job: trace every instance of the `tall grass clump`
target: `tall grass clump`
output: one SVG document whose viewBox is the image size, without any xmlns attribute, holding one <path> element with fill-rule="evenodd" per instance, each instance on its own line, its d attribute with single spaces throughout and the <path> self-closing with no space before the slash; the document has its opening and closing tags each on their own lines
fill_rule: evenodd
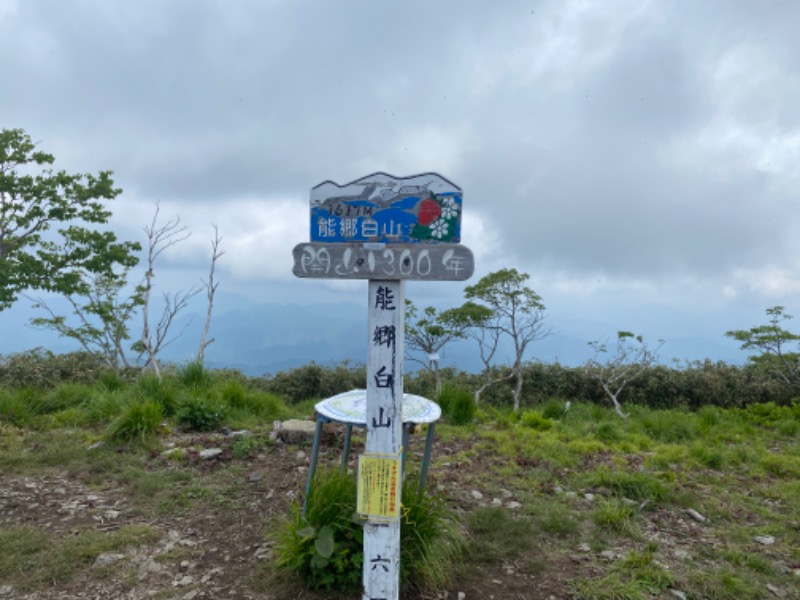
<svg viewBox="0 0 800 600">
<path fill-rule="evenodd" d="M 276 546 L 276 565 L 279 572 L 295 573 L 314 590 L 333 591 L 355 594 L 361 586 L 361 569 L 363 561 L 363 536 L 361 524 L 354 520 L 356 492 L 356 479 L 334 471 L 318 472 L 311 494 L 306 499 L 306 514 L 304 519 L 300 505 L 293 505 L 290 516 L 280 529 Z"/>
<path fill-rule="evenodd" d="M 400 578 L 403 589 L 432 590 L 441 589 L 450 582 L 461 563 L 465 547 L 464 539 L 455 519 L 439 496 L 418 492 L 418 481 L 408 477 L 402 487 L 401 546 Z"/>
<path fill-rule="evenodd" d="M 85 414 L 86 423 L 90 425 L 96 425 L 109 423 L 115 418 L 122 413 L 129 401 L 123 391 L 119 390 L 115 391 L 110 391 L 106 389 L 99 389 L 93 391 L 81 406 L 82 409 Z"/>
<path fill-rule="evenodd" d="M 654 475 L 644 472 L 634 472 L 604 469 L 595 471 L 587 476 L 588 485 L 595 488 L 605 488 L 611 491 L 615 496 L 632 500 L 649 500 L 653 502 L 666 501 L 672 493 L 672 487 Z"/>
<path fill-rule="evenodd" d="M 197 361 L 193 361 L 185 365 L 179 369 L 178 374 L 179 381 L 186 387 L 197 389 L 207 389 L 211 382 L 211 375 L 205 368 L 203 364 Z"/>
<path fill-rule="evenodd" d="M 211 397 L 206 397 L 189 393 L 184 395 L 180 400 L 175 415 L 176 422 L 185 430 L 202 432 L 214 430 L 221 426 L 226 416 L 226 406 L 218 399 Z"/>
<path fill-rule="evenodd" d="M 146 443 L 155 437 L 163 418 L 163 413 L 161 405 L 152 399 L 141 402 L 134 402 L 128 405 L 121 414 L 109 426 L 106 432 L 106 437 L 109 441 L 131 443 Z"/>
<path fill-rule="evenodd" d="M 472 393 L 467 389 L 454 385 L 445 385 L 438 396 L 438 402 L 445 418 L 449 423 L 459 426 L 468 424 L 475 418 L 477 407 Z"/>
<path fill-rule="evenodd" d="M 135 385 L 130 392 L 133 397 L 141 401 L 150 400 L 157 402 L 161 406 L 164 416 L 171 416 L 175 413 L 178 403 L 178 391 L 173 381 L 169 379 L 160 379 L 153 373 L 149 372 L 141 375 L 136 381 Z"/>
<path fill-rule="evenodd" d="M 643 409 L 637 414 L 636 419 L 646 434 L 654 440 L 667 443 L 679 443 L 694 439 L 697 435 L 697 429 L 694 416 L 688 413 L 678 410 L 649 410 Z"/>
<path fill-rule="evenodd" d="M 63 383 L 44 394 L 38 412 L 42 414 L 53 413 L 66 409 L 75 407 L 81 404 L 91 395 L 93 388 L 85 384 L 75 383 Z"/>
<path fill-rule="evenodd" d="M 22 391 L 13 391 L 0 388 L 0 421 L 4 421 L 17 425 L 21 425 L 26 424 L 35 413 L 35 406 L 32 401 L 31 394 L 27 394 Z"/>
<path fill-rule="evenodd" d="M 355 513 L 357 486 L 355 478 L 336 469 L 319 473 L 311 492 L 306 501 L 306 515 L 304 519 L 300 505 L 293 506 L 290 517 L 280 528 L 276 546 L 275 563 L 279 572 L 296 574 L 314 590 L 354 595 L 361 589 L 363 557 L 363 522 Z M 441 587 L 450 580 L 460 559 L 463 546 L 463 540 L 454 520 L 438 498 L 416 493 L 416 484 L 410 479 L 404 483 L 402 493 L 400 583 L 403 590 Z"/>
<path fill-rule="evenodd" d="M 267 422 L 286 417 L 290 412 L 284 400 L 275 394 L 247 389 L 242 382 L 236 379 L 228 379 L 214 387 L 215 394 L 223 405 L 229 408 L 233 416 L 243 419 L 254 417 Z"/>
</svg>

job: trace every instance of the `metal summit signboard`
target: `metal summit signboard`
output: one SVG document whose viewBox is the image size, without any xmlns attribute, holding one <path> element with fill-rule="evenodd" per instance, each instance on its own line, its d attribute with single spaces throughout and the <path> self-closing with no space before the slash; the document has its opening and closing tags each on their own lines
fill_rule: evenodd
<svg viewBox="0 0 800 600">
<path fill-rule="evenodd" d="M 299 277 L 316 278 L 459 281 L 468 279 L 474 270 L 474 259 L 471 251 L 460 243 L 463 193 L 459 187 L 438 174 L 429 173 L 407 177 L 397 177 L 379 172 L 344 185 L 326 181 L 311 189 L 310 218 L 310 242 L 297 245 L 294 249 L 294 274 Z"/>
<path fill-rule="evenodd" d="M 402 480 L 403 366 L 405 322 L 405 280 L 462 281 L 470 278 L 475 268 L 472 252 L 460 243 L 463 194 L 461 188 L 434 172 L 399 178 L 380 171 L 343 185 L 328 180 L 311 189 L 310 220 L 310 242 L 298 244 L 293 250 L 294 275 L 305 278 L 368 279 L 368 344 L 366 393 L 366 449 L 359 459 L 357 510 L 365 517 L 364 533 L 363 600 L 399 600 L 400 544 L 400 492 Z"/>
<path fill-rule="evenodd" d="M 432 173 L 400 178 L 378 172 L 342 186 L 327 180 L 311 189 L 311 242 L 357 242 L 420 243 L 429 242 L 458 243 L 460 239 L 462 204 L 462 192 L 460 188 L 440 175 Z"/>
</svg>

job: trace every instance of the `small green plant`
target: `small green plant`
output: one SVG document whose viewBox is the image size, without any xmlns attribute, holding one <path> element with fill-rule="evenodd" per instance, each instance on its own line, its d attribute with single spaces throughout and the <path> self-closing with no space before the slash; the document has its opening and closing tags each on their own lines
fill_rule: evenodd
<svg viewBox="0 0 800 600">
<path fill-rule="evenodd" d="M 654 410 L 652 411 L 643 411 L 639 420 L 646 434 L 654 440 L 669 443 L 683 442 L 695 438 L 697 434 L 695 421 L 692 415 L 678 411 L 670 410 Z"/>
<path fill-rule="evenodd" d="M 620 442 L 623 437 L 618 425 L 616 422 L 609 421 L 601 421 L 594 430 L 594 434 L 596 438 L 608 444 L 609 443 Z"/>
<path fill-rule="evenodd" d="M 220 395 L 224 403 L 233 408 L 240 409 L 248 408 L 247 395 L 245 388 L 240 381 L 232 379 L 225 381 L 221 389 Z"/>
<path fill-rule="evenodd" d="M 174 414 L 177 406 L 176 393 L 175 389 L 168 380 L 159 379 L 155 374 L 148 372 L 139 377 L 136 383 L 134 394 L 137 398 L 148 400 L 153 400 L 159 403 L 165 416 L 170 416 Z"/>
<path fill-rule="evenodd" d="M 597 526 L 610 532 L 632 534 L 635 530 L 634 515 L 635 517 L 635 510 L 633 506 L 615 499 L 601 500 L 592 513 L 592 519 Z"/>
<path fill-rule="evenodd" d="M 712 446 L 709 446 L 704 443 L 696 443 L 691 446 L 689 455 L 702 465 L 711 469 L 720 469 L 723 465 L 725 461 L 723 453 L 720 449 Z"/>
<path fill-rule="evenodd" d="M 472 422 L 476 415 L 477 407 L 473 395 L 469 390 L 453 385 L 448 385 L 443 388 L 438 397 L 438 401 L 446 418 L 451 424 L 459 426 Z"/>
<path fill-rule="evenodd" d="M 5 421 L 13 424 L 20 425 L 24 424 L 34 415 L 34 407 L 28 398 L 23 393 L 0 389 L 0 421 Z"/>
<path fill-rule="evenodd" d="M 649 592 L 656 595 L 666 591 L 673 583 L 674 577 L 665 567 L 655 560 L 654 553 L 649 548 L 643 552 L 632 551 L 614 566 L 626 574 L 633 580 L 638 582 Z"/>
<path fill-rule="evenodd" d="M 260 444 L 251 434 L 250 436 L 246 436 L 237 438 L 230 444 L 229 449 L 232 457 L 238 459 L 244 459 L 248 457 L 259 448 Z"/>
<path fill-rule="evenodd" d="M 535 430 L 542 431 L 550 430 L 553 426 L 553 421 L 541 415 L 542 414 L 535 410 L 525 410 L 520 417 L 520 423 L 524 426 Z"/>
<path fill-rule="evenodd" d="M 108 369 L 99 374 L 97 382 L 103 389 L 109 392 L 114 392 L 122 390 L 126 385 L 125 381 L 118 371 Z"/>
<path fill-rule="evenodd" d="M 512 558 L 530 549 L 534 543 L 532 523 L 528 520 L 512 516 L 507 509 L 495 506 L 478 508 L 467 516 L 466 521 L 470 535 L 469 553 L 473 561 L 488 563 L 499 562 L 505 559 Z"/>
<path fill-rule="evenodd" d="M 598 488 L 603 487 L 609 489 L 616 496 L 633 500 L 649 500 L 654 502 L 665 501 L 671 495 L 671 486 L 655 475 L 645 472 L 631 472 L 619 470 L 611 470 L 603 469 L 591 473 L 587 478 L 590 486 Z"/>
<path fill-rule="evenodd" d="M 571 583 L 574 600 L 644 600 L 651 597 L 646 591 L 641 583 L 637 581 L 625 581 L 618 573 L 614 572 L 596 579 L 580 578 Z"/>
<path fill-rule="evenodd" d="M 57 412 L 62 410 L 80 405 L 87 399 L 92 392 L 92 388 L 84 384 L 64 383 L 45 394 L 39 408 L 39 412 L 44 414 Z"/>
<path fill-rule="evenodd" d="M 211 382 L 211 378 L 209 373 L 199 361 L 194 361 L 187 364 L 180 369 L 178 375 L 181 382 L 184 386 L 196 389 L 207 389 Z"/>
<path fill-rule="evenodd" d="M 356 487 L 355 479 L 336 471 L 318 472 L 311 494 L 306 499 L 306 514 L 304 518 L 300 506 L 294 505 L 289 519 L 280 530 L 276 550 L 276 564 L 279 571 L 295 573 L 313 589 L 330 591 L 335 590 L 345 593 L 355 593 L 360 587 L 363 556 L 361 524 L 353 520 L 355 509 Z"/>
<path fill-rule="evenodd" d="M 290 517 L 280 530 L 276 550 L 276 564 L 279 571 L 297 573 L 312 589 L 353 594 L 361 588 L 363 556 L 363 521 L 355 515 L 356 483 L 354 478 L 337 470 L 319 473 L 306 503 L 306 515 L 304 519 L 300 506 L 294 506 Z M 402 590 L 425 588 L 437 589 L 449 581 L 460 561 L 464 543 L 455 521 L 438 498 L 425 494 L 417 494 L 415 481 L 409 477 L 404 484 L 402 492 L 400 580 Z"/>
<path fill-rule="evenodd" d="M 122 392 L 115 392 L 100 389 L 93 391 L 81 406 L 85 414 L 86 422 L 93 425 L 104 423 L 108 423 L 121 413 L 124 409 L 126 402 Z"/>
<path fill-rule="evenodd" d="M 163 418 L 163 412 L 160 404 L 152 400 L 141 402 L 135 402 L 129 405 L 118 418 L 113 421 L 106 431 L 106 436 L 110 441 L 121 442 L 135 442 L 144 443 L 155 437 Z"/>
<path fill-rule="evenodd" d="M 202 398 L 191 396 L 182 400 L 176 413 L 175 417 L 178 424 L 185 429 L 193 431 L 210 431 L 219 427 L 222 423 L 225 417 L 225 411 L 223 406 L 216 402 Z"/>
<path fill-rule="evenodd" d="M 529 510 L 538 528 L 545 533 L 555 535 L 567 535 L 573 533 L 579 529 L 579 522 L 572 514 L 568 506 L 560 503 L 548 502 L 534 504 Z"/>
<path fill-rule="evenodd" d="M 541 407 L 541 413 L 543 417 L 553 420 L 559 420 L 565 417 L 568 412 L 568 403 L 564 399 L 556 398 L 551 398 L 544 403 Z"/>
</svg>

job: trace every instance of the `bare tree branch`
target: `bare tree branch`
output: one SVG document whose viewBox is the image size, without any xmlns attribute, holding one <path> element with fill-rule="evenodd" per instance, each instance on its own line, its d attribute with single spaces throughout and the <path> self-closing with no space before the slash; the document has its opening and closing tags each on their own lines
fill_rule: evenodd
<svg viewBox="0 0 800 600">
<path fill-rule="evenodd" d="M 201 334 L 198 351 L 197 362 L 203 365 L 205 349 L 214 342 L 213 338 L 209 339 L 207 338 L 211 322 L 215 294 L 219 283 L 215 281 L 215 269 L 217 260 L 226 253 L 219 248 L 222 239 L 219 235 L 217 226 L 213 224 L 214 232 L 214 237 L 211 242 L 212 251 L 211 262 L 208 280 L 204 285 L 208 301 L 205 325 Z"/>
<path fill-rule="evenodd" d="M 615 353 L 604 362 L 598 361 L 599 355 L 608 353 L 607 344 L 599 341 L 593 341 L 588 343 L 594 350 L 596 354 L 586 364 L 586 372 L 600 383 L 606 395 L 611 401 L 617 414 L 623 418 L 628 418 L 629 414 L 623 412 L 621 404 L 618 400 L 619 396 L 629 383 L 638 377 L 657 361 L 659 349 L 664 345 L 664 340 L 658 340 L 657 346 L 653 349 L 649 348 L 641 335 L 636 335 L 626 331 L 618 331 Z"/>
<path fill-rule="evenodd" d="M 156 209 L 150 225 L 143 228 L 147 238 L 147 268 L 142 288 L 143 308 L 143 328 L 139 346 L 140 355 L 146 355 L 144 368 L 152 368 L 158 378 L 161 378 L 158 354 L 185 331 L 185 327 L 177 336 L 168 339 L 169 331 L 177 314 L 187 306 L 189 300 L 199 292 L 200 288 L 192 288 L 187 291 L 181 291 L 172 296 L 167 293 L 163 293 L 164 309 L 154 332 L 151 331 L 150 315 L 155 261 L 164 251 L 187 239 L 192 234 L 181 224 L 179 215 L 163 225 L 157 224 L 161 206 L 156 202 Z"/>
</svg>

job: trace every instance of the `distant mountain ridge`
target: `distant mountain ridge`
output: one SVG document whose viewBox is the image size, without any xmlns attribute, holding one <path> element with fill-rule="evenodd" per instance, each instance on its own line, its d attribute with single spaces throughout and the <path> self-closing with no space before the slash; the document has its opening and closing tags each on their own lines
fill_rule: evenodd
<svg viewBox="0 0 800 600">
<path fill-rule="evenodd" d="M 355 364 L 365 364 L 368 350 L 367 315 L 366 307 L 351 302 L 299 304 L 253 303 L 233 294 L 221 295 L 215 310 L 209 334 L 215 341 L 206 349 L 206 363 L 208 367 L 236 369 L 251 377 L 292 369 L 313 362 L 329 367 L 346 361 Z M 598 324 L 567 323 L 561 330 L 553 323 L 554 334 L 532 344 L 525 359 L 559 363 L 566 366 L 580 366 L 592 355 L 587 343 L 592 337 L 582 337 L 584 331 L 601 328 L 612 333 L 614 328 Z M 53 332 L 33 329 L 26 323 L 34 313 L 31 309 L 19 310 L 15 307 L 15 319 L 0 313 L 0 354 L 8 354 L 42 346 L 57 352 L 67 352 L 78 348 L 74 342 L 60 338 Z M 687 361 L 709 358 L 739 365 L 744 358 L 735 343 L 721 335 L 718 340 L 700 336 L 667 338 L 661 353 L 661 362 L 669 366 L 676 357 L 681 367 Z M 200 332 L 205 319 L 204 308 L 199 302 L 175 322 L 173 333 L 183 332 L 162 354 L 163 360 L 183 364 L 193 360 L 197 352 Z M 481 366 L 475 341 L 462 340 L 448 345 L 441 354 L 442 367 L 453 366 L 463 371 L 477 372 Z M 510 348 L 501 348 L 497 362 L 511 364 L 512 358 Z M 421 365 L 407 360 L 406 370 L 416 370 Z"/>
</svg>

